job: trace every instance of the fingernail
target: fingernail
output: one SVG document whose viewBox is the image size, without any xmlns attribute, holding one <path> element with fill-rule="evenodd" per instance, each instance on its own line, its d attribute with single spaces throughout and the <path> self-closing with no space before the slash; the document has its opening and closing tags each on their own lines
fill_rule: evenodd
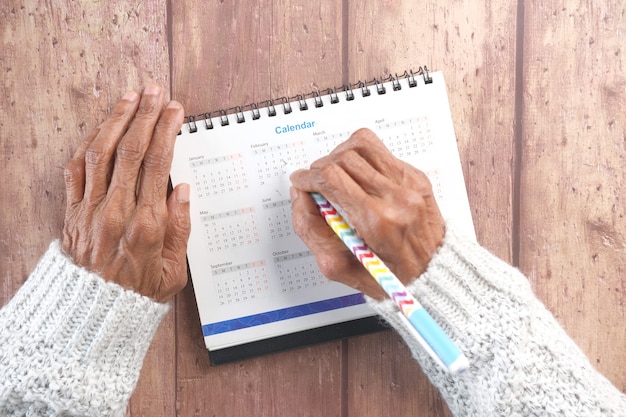
<svg viewBox="0 0 626 417">
<path fill-rule="evenodd" d="M 125 93 L 123 97 L 121 98 L 124 100 L 132 102 L 136 100 L 140 96 L 134 91 L 130 91 L 126 93 Z"/>
<path fill-rule="evenodd" d="M 291 186 L 289 190 L 290 194 L 291 201 L 292 203 L 297 199 L 298 195 L 297 190 L 296 191 L 295 187 Z"/>
<path fill-rule="evenodd" d="M 183 183 L 178 186 L 176 190 L 176 201 L 184 203 L 189 202 L 190 193 L 190 189 L 189 184 Z"/>
<path fill-rule="evenodd" d="M 158 85 L 152 84 L 147 86 L 146 86 L 144 90 L 144 95 L 158 95 L 160 92 L 161 91 L 161 87 Z"/>
</svg>

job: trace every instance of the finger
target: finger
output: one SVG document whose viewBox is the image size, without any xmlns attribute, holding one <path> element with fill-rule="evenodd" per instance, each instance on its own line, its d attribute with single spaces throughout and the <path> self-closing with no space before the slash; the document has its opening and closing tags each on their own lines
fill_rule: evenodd
<svg viewBox="0 0 626 417">
<path fill-rule="evenodd" d="M 292 223 L 295 232 L 315 254 L 329 245 L 341 250 L 347 249 L 342 247 L 338 244 L 344 245 L 337 237 L 321 215 L 313 199 L 306 192 L 299 190 L 295 187 L 291 187 L 290 191 L 292 207 Z"/>
<path fill-rule="evenodd" d="M 83 200 L 85 189 L 85 155 L 86 151 L 98 134 L 100 128 L 98 127 L 88 136 L 83 140 L 76 150 L 72 159 L 67 163 L 64 171 L 64 175 L 67 199 L 66 204 L 67 211 L 72 209 Z"/>
<path fill-rule="evenodd" d="M 310 192 L 319 192 L 334 204 L 338 206 L 347 212 L 351 220 L 355 219 L 362 208 L 369 206 L 371 197 L 351 176 L 347 174 L 341 166 L 335 163 L 326 163 L 319 167 L 308 170 L 299 170 L 294 172 L 290 177 L 292 184 L 297 188 L 303 191 Z"/>
<path fill-rule="evenodd" d="M 326 222 L 320 214 L 316 205 L 309 194 L 293 187 L 291 188 L 293 216 L 292 221 L 294 229 L 313 254 L 320 271 L 329 279 L 339 281 L 377 299 L 383 299 L 385 296 L 384 292 L 357 259 Z"/>
<path fill-rule="evenodd" d="M 389 172 L 382 173 L 375 167 L 356 149 L 351 149 L 344 152 L 337 160 L 336 164 L 357 184 L 361 187 L 366 194 L 380 197 L 389 189 L 390 183 L 396 181 L 388 176 Z M 381 153 L 380 158 L 386 157 Z"/>
<path fill-rule="evenodd" d="M 403 176 L 403 163 L 394 157 L 377 136 L 371 131 L 367 129 L 360 129 L 353 134 L 350 139 L 336 147 L 329 155 L 314 162 L 311 166 L 311 179 L 309 186 L 315 181 L 319 187 L 325 185 L 330 189 L 326 193 L 332 192 L 331 188 L 340 188 L 344 193 L 348 193 L 351 189 L 332 183 L 341 181 L 346 184 L 345 175 L 349 176 L 354 184 L 358 185 L 368 196 L 383 196 L 393 183 L 399 183 Z M 339 196 L 324 195 L 339 204 Z M 347 208 L 343 202 L 342 207 Z M 353 198 L 357 196 L 349 196 Z"/>
<path fill-rule="evenodd" d="M 174 145 L 177 135 L 181 128 L 184 116 L 184 111 L 182 105 L 175 101 L 171 101 L 163 111 L 155 127 L 153 137 L 143 160 L 138 191 L 138 204 L 142 205 L 146 204 L 151 205 L 157 204 L 165 200 L 170 169 L 173 156 Z"/>
<path fill-rule="evenodd" d="M 132 91 L 125 94 L 102 125 L 96 137 L 87 148 L 85 155 L 85 171 L 86 175 L 85 192 L 85 198 L 93 202 L 99 202 L 106 194 L 112 169 L 112 163 L 114 154 L 118 143 L 127 129 L 136 111 L 139 101 L 139 95 Z"/>
<path fill-rule="evenodd" d="M 332 280 L 335 275 L 335 271 L 337 267 L 332 261 L 333 257 L 326 256 L 329 253 L 335 257 L 346 256 L 347 251 L 349 255 L 349 250 L 329 226 L 321 215 L 315 203 L 308 193 L 302 191 L 292 187 L 290 191 L 292 203 L 292 222 L 294 230 L 311 251 L 315 257 L 321 272 L 326 276 Z"/>
<path fill-rule="evenodd" d="M 113 176 L 111 180 L 110 193 L 119 195 L 126 202 L 134 204 L 140 168 L 145 154 L 153 137 L 154 130 L 163 109 L 163 96 L 162 89 L 156 85 L 149 85 L 144 89 L 138 109 L 127 131 L 119 142 L 116 152 Z"/>
<path fill-rule="evenodd" d="M 189 184 L 179 184 L 171 194 L 167 202 L 168 210 L 168 221 L 164 241 L 163 249 L 164 271 L 166 275 L 164 278 L 166 291 L 165 290 L 164 299 L 169 298 L 184 287 L 187 281 L 186 253 L 188 240 L 191 228 L 190 219 L 189 194 Z"/>
<path fill-rule="evenodd" d="M 394 177 L 401 173 L 398 169 L 397 159 L 374 132 L 366 128 L 362 128 L 354 132 L 349 139 L 335 148 L 331 154 L 341 154 L 348 151 L 356 152 L 367 164 L 383 176 Z M 358 173 L 358 167 L 348 171 Z"/>
</svg>

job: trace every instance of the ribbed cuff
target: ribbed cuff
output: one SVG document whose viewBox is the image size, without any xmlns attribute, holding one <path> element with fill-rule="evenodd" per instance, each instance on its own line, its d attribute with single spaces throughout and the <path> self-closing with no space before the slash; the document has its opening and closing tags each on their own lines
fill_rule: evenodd
<svg viewBox="0 0 626 417">
<path fill-rule="evenodd" d="M 102 411 L 114 415 L 121 413 L 135 386 L 145 354 L 161 320 L 168 310 L 168 306 L 106 281 L 97 275 L 75 265 L 62 251 L 58 242 L 53 242 L 27 281 L 10 302 L 0 311 L 0 352 L 5 351 L 0 360 L 0 369 L 5 371 L 5 383 L 18 392 L 23 389 L 25 395 L 36 401 L 48 401 L 53 409 L 76 409 L 87 414 L 98 414 Z"/>
</svg>

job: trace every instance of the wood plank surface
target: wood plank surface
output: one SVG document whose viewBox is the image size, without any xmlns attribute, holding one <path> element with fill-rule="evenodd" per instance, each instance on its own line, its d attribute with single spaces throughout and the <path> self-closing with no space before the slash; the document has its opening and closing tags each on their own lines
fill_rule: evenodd
<svg viewBox="0 0 626 417">
<path fill-rule="evenodd" d="M 523 145 L 521 180 L 521 243 L 520 266 L 530 277 L 538 294 L 588 356 L 593 364 L 621 390 L 626 392 L 626 329 L 625 325 L 626 269 L 626 79 L 625 73 L 626 9 L 621 1 L 571 2 L 563 0 L 549 3 L 532 1 L 525 4 Z"/>
<path fill-rule="evenodd" d="M 401 72 L 424 65 L 444 71 L 465 176 L 479 242 L 506 261 L 518 260 L 540 297 L 586 353 L 594 365 L 620 389 L 626 392 L 626 326 L 626 170 L 626 91 L 625 60 L 626 8 L 617 0 L 569 1 L 414 2 L 410 0 L 373 2 L 280 0 L 202 2 L 198 0 L 115 0 L 108 2 L 58 2 L 6 0 L 0 10 L 0 269 L 0 304 L 4 304 L 20 287 L 52 239 L 60 237 L 65 200 L 62 169 L 81 139 L 99 123 L 124 92 L 154 81 L 171 88 L 171 96 L 183 103 L 189 115 Z M 448 410 L 398 336 L 389 331 L 214 367 L 208 365 L 192 288 L 190 284 L 176 298 L 151 347 L 128 412 L 130 416 L 448 416 Z"/>
<path fill-rule="evenodd" d="M 474 220 L 479 241 L 503 259 L 511 261 L 512 239 L 512 195 L 515 100 L 514 96 L 515 84 L 516 7 L 513 3 L 502 1 L 485 2 L 478 7 L 469 3 L 458 7 L 434 1 L 421 2 L 402 1 L 398 2 L 380 2 L 364 7 L 358 2 L 351 2 L 349 11 L 348 64 L 351 79 L 370 79 L 425 65 L 434 70 L 442 70 L 446 79 L 451 109 Z M 448 415 L 447 408 L 437 392 L 429 383 L 398 336 L 391 332 L 349 340 L 348 371 L 348 400 L 350 416 L 431 416 Z"/>
<path fill-rule="evenodd" d="M 324 87 L 341 84 L 341 5 L 334 2 L 315 3 L 299 0 L 291 1 L 220 2 L 208 4 L 198 1 L 189 1 L 172 4 L 173 95 L 185 105 L 188 115 L 241 105 L 256 101 L 308 92 L 314 88 L 313 81 Z M 210 368 L 200 328 L 200 323 L 191 287 L 178 298 L 178 389 L 177 413 L 182 416 L 208 415 L 215 416 L 340 416 L 342 408 L 342 341 L 334 342 Z"/>
<path fill-rule="evenodd" d="M 20 1 L 8 0 L 0 9 L 0 93 L 0 157 L 2 161 L 0 219 L 0 301 L 3 305 L 19 288 L 51 241 L 61 237 L 65 200 L 63 168 L 78 143 L 103 120 L 110 109 L 128 89 L 140 89 L 146 82 L 156 82 L 169 87 L 169 71 L 165 0 L 98 2 L 74 2 Z M 173 314 L 164 320 L 151 348 L 132 407 L 135 415 L 172 415 L 174 407 L 175 376 L 173 363 L 165 358 L 173 356 Z"/>
</svg>

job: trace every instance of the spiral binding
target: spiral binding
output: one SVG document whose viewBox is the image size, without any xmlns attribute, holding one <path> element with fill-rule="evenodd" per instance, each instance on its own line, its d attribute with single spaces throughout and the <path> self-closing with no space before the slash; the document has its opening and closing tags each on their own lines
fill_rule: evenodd
<svg viewBox="0 0 626 417">
<path fill-rule="evenodd" d="M 252 120 L 256 120 L 262 117 L 261 109 L 266 109 L 268 118 L 277 116 L 276 105 L 281 106 L 285 115 L 293 111 L 291 103 L 297 103 L 301 112 L 309 109 L 306 100 L 312 98 L 316 109 L 324 105 L 319 91 L 313 91 L 307 94 L 298 94 L 292 97 L 284 97 L 248 104 L 244 106 L 236 106 L 229 108 L 185 117 L 185 122 L 188 127 L 188 132 L 195 134 L 198 130 L 198 120 L 203 119 L 205 130 L 214 129 L 213 118 L 217 119 L 222 127 L 230 124 L 229 115 L 235 115 L 236 123 L 246 123 L 245 113 L 249 111 L 252 116 Z M 354 100 L 354 89 L 361 89 L 362 97 L 371 96 L 370 88 L 374 88 L 377 94 L 382 95 L 387 93 L 385 83 L 391 82 L 392 90 L 396 91 L 401 89 L 400 79 L 404 78 L 408 80 L 409 88 L 417 87 L 416 77 L 422 76 L 425 84 L 433 83 L 428 68 L 424 66 L 415 71 L 405 71 L 402 75 L 392 74 L 384 78 L 367 81 L 360 81 L 350 84 L 345 84 L 341 86 L 322 90 L 323 95 L 329 95 L 331 105 L 340 102 L 339 94 L 344 94 L 346 102 Z"/>
</svg>

